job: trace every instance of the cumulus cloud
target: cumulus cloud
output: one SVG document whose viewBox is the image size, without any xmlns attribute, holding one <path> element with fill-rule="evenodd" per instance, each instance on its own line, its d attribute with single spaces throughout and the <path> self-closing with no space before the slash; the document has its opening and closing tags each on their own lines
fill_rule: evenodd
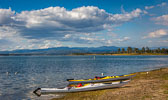
<svg viewBox="0 0 168 100">
<path fill-rule="evenodd" d="M 148 35 L 143 37 L 144 39 L 147 38 L 161 38 L 167 36 L 168 36 L 168 31 L 163 29 L 160 29 L 153 32 L 150 32 Z"/>
<path fill-rule="evenodd" d="M 23 49 L 40 49 L 44 48 L 57 47 L 61 46 L 61 43 L 60 42 L 56 40 L 52 40 L 38 39 L 30 39 L 24 38 L 21 36 L 20 35 L 17 29 L 7 26 L 0 26 L 0 50 L 5 51 L 3 50 L 8 50 Z"/>
<path fill-rule="evenodd" d="M 141 9 L 137 9 L 129 13 L 119 14 L 117 14 L 109 16 L 109 20 L 110 19 L 109 21 L 111 22 L 111 24 L 115 22 L 118 23 L 128 21 L 132 19 L 133 18 L 139 17 L 142 12 L 142 10 Z"/>
<path fill-rule="evenodd" d="M 16 11 L 12 11 L 10 7 L 9 9 L 0 9 L 0 25 L 4 25 L 9 24 L 13 21 L 12 17 L 14 16 L 15 12 Z"/>
<path fill-rule="evenodd" d="M 154 18 L 151 19 L 153 20 L 157 23 L 156 24 L 164 25 L 168 26 L 168 15 L 164 15 Z"/>
<path fill-rule="evenodd" d="M 124 23 L 140 16 L 144 13 L 141 9 L 138 8 L 130 12 L 127 12 L 119 14 L 114 14 L 106 12 L 104 9 L 99 9 L 98 7 L 90 6 L 86 6 L 88 7 L 83 6 L 83 7 L 76 8 L 71 10 L 67 10 L 66 8 L 62 7 L 50 7 L 43 9 L 28 11 L 16 12 L 11 10 L 11 8 L 7 9 L 0 9 L 0 40 L 4 39 L 7 41 L 12 41 L 14 45 L 10 47 L 13 48 L 19 49 L 26 48 L 35 48 L 35 46 L 39 47 L 46 47 L 59 46 L 62 44 L 61 43 L 57 44 L 58 42 L 59 41 L 71 41 L 79 43 L 92 43 L 96 41 L 105 41 L 102 39 L 94 38 L 87 36 L 89 37 L 82 37 L 80 36 L 72 37 L 72 34 L 86 34 L 84 33 L 93 34 L 103 30 L 112 30 L 113 26 Z M 17 41 L 22 41 L 22 44 L 18 44 L 20 43 Z M 54 43 L 57 42 L 55 46 L 51 44 Z M 49 42 L 44 42 L 44 41 L 48 41 Z"/>
<path fill-rule="evenodd" d="M 23 11 L 20 13 L 15 13 L 15 11 L 11 11 L 11 9 L 0 9 L 3 12 L 9 12 L 6 14 L 1 14 L 4 15 L 0 17 L 3 21 L 1 21 L 1 24 L 10 24 L 15 25 L 16 28 L 18 28 L 21 35 L 26 37 L 27 38 L 37 38 L 58 37 L 56 36 L 62 37 L 67 34 L 79 33 L 88 32 L 97 32 L 105 29 L 107 25 L 112 25 L 126 22 L 127 21 L 131 20 L 134 18 L 139 17 L 141 13 L 143 13 L 140 9 L 136 9 L 129 13 L 119 14 L 112 14 L 108 13 L 104 10 L 97 7 L 92 6 L 89 6 L 85 7 L 81 7 L 73 9 L 70 11 L 62 7 L 51 7 L 43 9 L 30 11 Z"/>
<path fill-rule="evenodd" d="M 81 44 L 92 44 L 97 43 L 102 44 L 106 43 L 103 41 L 105 41 L 104 37 L 95 36 L 98 34 L 92 33 L 84 33 L 83 35 L 77 34 L 68 34 L 63 37 L 63 39 L 62 37 L 60 41 L 70 41 Z"/>
<path fill-rule="evenodd" d="M 10 38 L 11 39 L 15 37 L 19 36 L 18 31 L 17 29 L 7 26 L 0 26 L 0 39 L 9 39 Z"/>
</svg>

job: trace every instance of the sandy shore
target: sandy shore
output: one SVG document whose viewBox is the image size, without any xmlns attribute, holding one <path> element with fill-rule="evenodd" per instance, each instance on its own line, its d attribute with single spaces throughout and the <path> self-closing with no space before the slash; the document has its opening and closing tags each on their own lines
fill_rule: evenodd
<svg viewBox="0 0 168 100">
<path fill-rule="evenodd" d="M 120 88 L 110 89 L 94 91 L 87 92 L 71 93 L 67 94 L 65 97 L 57 99 L 51 99 L 54 100 L 168 100 L 168 68 L 162 68 L 160 69 L 147 72 L 140 72 L 136 73 L 136 77 L 134 77 L 132 81 L 128 84 Z"/>
</svg>

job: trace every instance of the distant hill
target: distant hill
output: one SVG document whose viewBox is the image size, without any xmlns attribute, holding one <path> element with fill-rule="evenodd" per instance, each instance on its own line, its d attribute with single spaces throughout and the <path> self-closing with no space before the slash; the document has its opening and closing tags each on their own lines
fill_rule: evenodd
<svg viewBox="0 0 168 100">
<path fill-rule="evenodd" d="M 117 52 L 118 48 L 125 48 L 126 51 L 127 49 L 127 47 L 123 47 L 109 46 L 102 46 L 100 47 L 57 47 L 53 48 L 41 49 L 32 49 L 34 50 L 28 49 L 17 50 L 9 51 L 0 51 L 0 55 L 4 55 L 2 54 L 7 55 L 5 54 L 13 55 L 11 54 L 15 55 L 18 54 L 18 55 L 22 54 L 20 55 L 61 55 L 76 54 L 92 53 L 98 53 L 96 54 L 103 53 L 113 53 Z M 168 47 L 150 47 L 150 49 L 163 48 L 168 48 Z M 139 49 L 141 49 L 140 47 Z"/>
<path fill-rule="evenodd" d="M 0 54 L 39 54 L 44 55 L 42 54 L 51 55 L 65 55 L 69 54 L 82 53 L 110 53 L 115 52 L 121 47 L 111 46 L 103 46 L 99 47 L 58 47 L 54 48 L 40 49 L 35 49 L 31 50 L 27 49 L 20 50 L 6 51 L 0 51 Z"/>
</svg>

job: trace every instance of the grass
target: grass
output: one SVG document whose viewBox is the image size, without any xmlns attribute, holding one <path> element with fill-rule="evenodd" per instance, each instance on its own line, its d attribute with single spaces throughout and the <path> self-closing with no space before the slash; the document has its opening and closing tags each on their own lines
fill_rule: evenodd
<svg viewBox="0 0 168 100">
<path fill-rule="evenodd" d="M 152 98 L 152 96 L 150 95 L 144 95 L 142 98 L 142 100 L 145 100 L 147 98 Z"/>
<path fill-rule="evenodd" d="M 168 80 L 168 73 L 164 73 L 162 76 L 162 77 L 164 80 Z"/>
<path fill-rule="evenodd" d="M 168 94 L 168 84 L 164 84 L 162 88 L 164 89 L 164 94 Z"/>
</svg>

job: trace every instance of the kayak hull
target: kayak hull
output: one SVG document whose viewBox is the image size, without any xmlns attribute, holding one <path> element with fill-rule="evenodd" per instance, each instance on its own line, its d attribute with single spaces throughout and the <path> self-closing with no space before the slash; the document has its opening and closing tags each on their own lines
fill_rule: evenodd
<svg viewBox="0 0 168 100">
<path fill-rule="evenodd" d="M 116 78 L 103 79 L 93 80 L 79 81 L 72 81 L 74 80 L 70 81 L 69 80 L 69 84 L 73 84 L 84 83 L 95 83 L 104 82 L 113 81 L 122 80 L 126 80 L 130 79 L 136 75 L 130 75 L 132 76 L 128 76 Z"/>
<path fill-rule="evenodd" d="M 69 88 L 67 87 L 62 89 L 54 88 L 37 88 L 39 89 L 34 91 L 34 93 L 37 95 L 45 94 L 56 93 L 69 93 L 76 92 L 91 91 L 96 90 L 107 89 L 120 87 L 128 83 L 130 80 L 126 80 L 126 81 L 115 82 L 109 83 L 101 83 L 91 84 L 87 86 L 77 88 L 71 87 L 73 88 Z"/>
</svg>

